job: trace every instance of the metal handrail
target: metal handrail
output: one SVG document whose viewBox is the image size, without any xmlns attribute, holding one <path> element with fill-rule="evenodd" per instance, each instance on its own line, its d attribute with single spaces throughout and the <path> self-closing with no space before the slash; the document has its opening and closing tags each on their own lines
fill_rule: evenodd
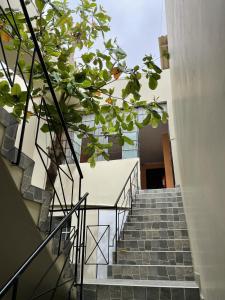
<svg viewBox="0 0 225 300">
<path fill-rule="evenodd" d="M 133 186 L 137 186 L 136 187 L 138 191 L 139 186 L 138 173 L 138 169 L 139 161 L 137 161 L 128 176 L 116 200 L 115 204 L 110 206 L 98 205 L 87 205 L 85 209 L 86 211 L 91 210 L 91 211 L 96 210 L 98 211 L 98 221 L 99 219 L 99 210 L 115 210 L 115 221 L 113 227 L 115 224 L 115 233 L 112 239 L 112 246 L 108 239 L 108 254 L 109 252 L 109 247 L 115 247 L 115 253 L 114 259 L 117 264 L 117 244 L 119 240 L 119 233 L 120 233 L 125 221 L 125 212 L 132 212 L 133 198 Z M 94 240 L 95 244 L 94 249 L 92 249 L 91 254 L 94 253 L 96 249 L 100 247 L 99 244 L 100 241 Z M 111 225 L 103 224 L 105 225 L 99 224 L 99 220 L 97 225 L 90 225 L 99 227 L 104 226 L 104 227 L 109 226 L 109 229 Z M 90 263 L 87 263 L 91 256 L 89 253 L 88 259 L 86 258 L 85 264 L 90 265 Z M 119 204 L 120 199 L 124 194 L 124 199 L 122 204 Z M 120 224 L 120 214 L 123 214 L 121 227 Z M 98 269 L 98 265 L 103 265 L 101 264 L 95 263 L 91 263 L 91 265 L 96 265 Z M 86 252 L 89 246 L 85 245 Z M 135 185 L 132 180 L 137 180 Z M 108 262 L 105 258 L 106 264 L 109 264 L 109 259 Z M 126 190 L 128 184 L 130 184 L 127 191 Z M 84 209 L 82 206 L 80 210 Z M 102 235 L 100 239 L 104 238 Z M 87 241 L 87 235 L 86 237 L 86 243 Z M 133 173 L 134 177 L 132 178 Z M 135 174 L 135 170 L 137 171 Z M 97 277 L 97 270 L 96 275 Z"/>
<path fill-rule="evenodd" d="M 124 191 L 124 189 L 125 189 L 128 182 L 133 172 L 138 165 L 139 162 L 137 161 L 135 165 L 129 175 L 124 185 L 123 186 L 123 187 L 118 197 L 117 198 L 117 199 L 116 201 L 114 206 L 115 208 L 118 203 Z"/>
<path fill-rule="evenodd" d="M 58 114 L 68 141 L 72 155 L 79 173 L 79 174 L 82 180 L 83 176 L 73 145 L 65 122 L 65 121 L 56 96 L 46 67 L 40 48 L 34 32 L 32 24 L 27 10 L 26 5 L 24 0 L 20 0 L 21 5 L 31 36 L 34 43 L 36 52 L 37 52 L 38 57 L 42 66 L 43 71 L 47 81 L 53 100 Z"/>
<path fill-rule="evenodd" d="M 14 286 L 18 280 L 19 278 L 26 270 L 33 261 L 53 238 L 56 234 L 67 222 L 75 211 L 78 210 L 81 205 L 87 197 L 89 193 L 85 193 L 83 197 L 80 200 L 62 220 L 56 227 L 48 236 L 36 249 L 25 261 L 10 278 L 8 281 L 0 291 L 0 297 L 4 296 L 10 288 Z"/>
</svg>

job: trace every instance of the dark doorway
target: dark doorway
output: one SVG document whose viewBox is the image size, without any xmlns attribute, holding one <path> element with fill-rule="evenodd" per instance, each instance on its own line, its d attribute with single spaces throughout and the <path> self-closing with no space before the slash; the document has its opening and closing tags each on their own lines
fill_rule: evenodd
<svg viewBox="0 0 225 300">
<path fill-rule="evenodd" d="M 159 168 L 155 169 L 147 169 L 146 172 L 147 189 L 160 189 L 165 187 L 165 169 L 163 168 Z"/>
</svg>

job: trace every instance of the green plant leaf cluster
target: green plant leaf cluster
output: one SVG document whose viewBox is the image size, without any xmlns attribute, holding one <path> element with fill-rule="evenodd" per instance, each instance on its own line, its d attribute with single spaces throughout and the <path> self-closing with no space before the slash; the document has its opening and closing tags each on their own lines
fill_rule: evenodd
<svg viewBox="0 0 225 300">
<path fill-rule="evenodd" d="M 132 140 L 127 137 L 125 133 L 150 124 L 154 129 L 161 122 L 166 123 L 168 115 L 156 101 L 150 103 L 141 97 L 141 81 L 143 77 L 147 78 L 150 90 L 156 89 L 160 78 L 161 69 L 155 64 L 151 55 L 146 55 L 143 59 L 144 69 L 137 66 L 129 69 L 126 64 L 126 53 L 118 44 L 116 40 L 106 38 L 106 34 L 110 29 L 110 18 L 102 6 L 98 5 L 95 0 L 80 0 L 75 8 L 70 8 L 68 0 L 35 0 L 36 12 L 31 19 L 54 90 L 68 128 L 76 133 L 79 138 L 88 138 L 89 142 L 87 148 L 90 164 L 94 167 L 97 156 L 101 155 L 108 160 L 107 149 L 112 145 L 107 143 L 100 143 L 95 134 L 97 127 L 101 124 L 102 136 L 117 135 L 121 145 L 125 143 L 132 144 Z M 9 23 L 13 20 L 9 10 L 5 9 L 5 15 L 0 14 L 0 29 L 7 34 L 5 46 L 8 51 L 15 51 L 20 47 L 19 65 L 24 77 L 28 79 L 31 72 L 31 59 L 34 46 L 22 12 L 18 9 L 14 11 L 14 18 L 20 34 L 20 39 L 13 31 Z M 40 62 L 35 58 L 30 94 L 34 99 L 42 97 L 47 101 L 47 109 L 51 117 L 51 124 L 45 124 L 41 127 L 43 132 L 60 131 L 61 124 L 50 93 Z M 9 106 L 13 108 L 13 113 L 19 120 L 23 115 L 23 111 L 28 94 L 16 83 L 12 86 L 4 79 L 0 77 L 0 107 Z M 117 95 L 112 87 L 113 82 L 119 80 L 122 76 L 126 78 L 121 94 Z M 94 113 L 94 123 L 92 127 L 82 124 L 82 116 Z M 33 111 L 30 115 L 40 113 L 42 117 L 46 117 L 46 111 L 39 105 L 40 101 L 34 101 L 35 105 Z M 137 107 L 145 109 L 146 117 L 141 123 L 138 119 Z M 104 50 L 96 50 L 95 44 L 101 37 Z M 30 4 L 29 0 L 25 3 Z"/>
</svg>

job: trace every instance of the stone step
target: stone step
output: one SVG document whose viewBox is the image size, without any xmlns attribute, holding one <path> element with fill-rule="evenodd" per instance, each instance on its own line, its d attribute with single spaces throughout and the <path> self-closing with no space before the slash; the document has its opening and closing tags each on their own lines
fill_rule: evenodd
<svg viewBox="0 0 225 300">
<path fill-rule="evenodd" d="M 133 215 L 129 215 L 127 219 L 127 222 L 148 222 L 155 221 L 153 222 L 162 221 L 185 221 L 185 215 L 183 214 L 162 214 L 156 215 L 158 214 L 148 215 L 137 215 L 131 214 Z"/>
<path fill-rule="evenodd" d="M 136 251 L 138 250 L 142 251 L 146 250 L 153 251 L 190 251 L 190 244 L 188 239 L 162 239 L 160 240 L 152 239 L 150 240 L 120 240 L 118 243 L 118 249 L 128 250 L 132 251 L 132 250 Z"/>
<path fill-rule="evenodd" d="M 188 266 L 192 265 L 192 261 L 191 252 L 189 251 L 133 251 L 119 250 L 117 253 L 117 263 L 119 264 L 130 265 L 188 265 Z M 114 253 L 114 264 L 115 262 L 115 251 Z"/>
<path fill-rule="evenodd" d="M 141 281 L 143 280 L 100 279 L 95 279 L 93 280 L 85 280 L 83 288 L 83 299 L 86 300 L 153 300 L 200 300 L 199 289 L 195 282 L 191 281 L 171 281 L 149 280 Z"/>
<path fill-rule="evenodd" d="M 152 199 L 165 198 L 163 199 L 172 198 L 182 198 L 181 193 L 138 193 L 140 194 L 136 194 L 136 199 Z"/>
<path fill-rule="evenodd" d="M 150 202 L 142 203 L 141 200 L 139 201 L 137 203 L 137 201 L 133 203 L 133 208 L 168 208 L 172 207 L 176 208 L 183 207 L 183 203 L 181 201 L 179 202 L 160 202 L 162 203 L 158 202 L 152 203 Z"/>
<path fill-rule="evenodd" d="M 139 195 L 145 194 L 146 195 L 181 195 L 181 190 L 179 189 L 159 189 L 157 190 L 140 190 L 136 193 Z"/>
<path fill-rule="evenodd" d="M 136 195 L 136 197 L 133 203 L 142 204 L 147 204 L 164 203 L 182 203 L 182 197 L 160 197 L 150 198 L 142 197 L 138 197 L 138 195 Z"/>
<path fill-rule="evenodd" d="M 163 214 L 183 214 L 184 212 L 183 208 L 181 207 L 179 208 L 141 208 L 137 209 L 137 208 L 132 209 L 132 214 L 135 215 L 142 215 Z"/>
<path fill-rule="evenodd" d="M 143 222 L 139 222 L 135 221 L 137 222 L 126 222 L 124 225 L 124 229 L 122 230 L 148 230 L 152 229 L 156 230 L 157 229 L 187 229 L 187 227 L 186 222 L 182 221 L 161 221 Z"/>
<path fill-rule="evenodd" d="M 166 229 L 158 230 L 153 229 L 151 230 L 124 230 L 122 236 L 121 234 L 123 240 L 142 240 L 161 239 L 188 239 L 188 231 L 185 229 L 172 229 L 164 230 Z"/>
<path fill-rule="evenodd" d="M 175 188 L 170 188 L 154 189 L 140 189 L 139 188 L 138 193 L 160 193 L 175 192 L 179 192 L 181 191 L 180 187 L 173 187 Z"/>
<path fill-rule="evenodd" d="M 147 280 L 170 280 L 193 281 L 194 279 L 193 266 L 163 265 L 131 265 L 115 264 L 113 265 L 108 265 L 108 278 L 120 279 L 124 279 Z"/>
</svg>

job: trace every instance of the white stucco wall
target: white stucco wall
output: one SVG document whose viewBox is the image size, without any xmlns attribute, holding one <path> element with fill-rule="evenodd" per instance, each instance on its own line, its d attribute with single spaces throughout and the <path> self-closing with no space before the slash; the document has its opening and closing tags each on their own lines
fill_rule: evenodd
<svg viewBox="0 0 225 300">
<path fill-rule="evenodd" d="M 225 299 L 225 205 L 224 175 L 225 165 L 224 113 L 225 109 L 225 36 L 224 32 L 225 24 L 225 0 L 190 0 L 186 1 L 176 0 L 166 0 L 166 6 L 172 86 L 173 104 L 175 123 L 175 129 L 184 203 L 196 271 L 200 273 L 202 289 L 205 300 Z"/>
<path fill-rule="evenodd" d="M 140 82 L 141 84 L 141 88 L 140 93 L 142 97 L 142 99 L 147 101 L 151 101 L 155 98 L 158 98 L 158 102 L 167 101 L 171 99 L 170 73 L 170 69 L 167 70 L 163 70 L 161 74 L 161 78 L 158 82 L 158 87 L 154 90 L 150 90 L 148 86 L 148 80 L 144 77 L 143 76 Z M 126 85 L 126 79 L 120 78 L 111 84 L 110 87 L 115 88 L 114 96 L 118 96 L 121 97 L 121 91 Z"/>
</svg>

